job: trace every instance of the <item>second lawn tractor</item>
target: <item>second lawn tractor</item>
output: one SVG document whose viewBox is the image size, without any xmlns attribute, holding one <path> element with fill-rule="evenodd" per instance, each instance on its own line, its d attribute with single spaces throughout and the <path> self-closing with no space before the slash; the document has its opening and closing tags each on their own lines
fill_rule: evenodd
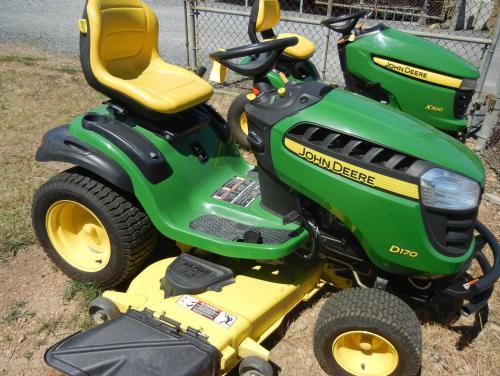
<svg viewBox="0 0 500 376">
<path fill-rule="evenodd" d="M 325 20 L 321 23 L 341 35 L 337 42 L 340 64 L 344 76 L 346 90 L 363 95 L 406 113 L 462 141 L 467 137 L 467 119 L 466 112 L 471 101 L 479 74 L 478 69 L 459 56 L 450 51 L 424 39 L 380 24 L 366 29 L 359 20 L 369 15 L 366 10 Z M 288 80 L 298 82 L 309 80 L 319 80 L 318 70 L 310 60 L 316 50 L 314 44 L 303 36 L 288 33 L 277 34 L 272 30 L 280 22 L 280 8 L 278 0 L 256 0 L 252 8 L 248 28 L 248 34 L 252 44 L 264 40 L 271 40 L 294 36 L 298 38 L 297 45 L 287 48 L 276 65 L 275 69 L 267 74 L 265 83 L 277 88 L 283 87 Z M 248 123 L 244 107 L 248 103 L 247 94 L 241 94 L 233 103 L 228 114 L 228 119 L 234 139 L 241 145 L 248 148 Z M 240 62 L 247 63 L 256 57 L 247 57 Z M 253 93 L 258 93 L 260 84 L 253 88 Z"/>
</svg>

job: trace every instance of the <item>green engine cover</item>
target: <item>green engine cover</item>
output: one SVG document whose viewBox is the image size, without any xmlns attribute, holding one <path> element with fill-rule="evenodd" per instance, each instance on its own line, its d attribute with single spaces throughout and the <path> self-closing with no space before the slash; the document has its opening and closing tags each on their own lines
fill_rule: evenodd
<svg viewBox="0 0 500 376">
<path fill-rule="evenodd" d="M 425 228 L 419 197 L 419 182 L 407 189 L 403 181 L 398 189 L 399 181 L 392 180 L 385 182 L 382 176 L 379 188 L 369 185 L 362 172 L 371 169 L 369 165 L 354 162 L 354 167 L 343 161 L 335 162 L 289 139 L 290 131 L 299 124 L 319 125 L 364 140 L 375 141 L 380 144 L 468 176 L 484 186 L 484 172 L 482 164 L 478 157 L 457 140 L 401 112 L 381 105 L 367 98 L 361 97 L 344 90 L 336 89 L 331 92 L 320 102 L 281 121 L 273 127 L 271 133 L 272 155 L 275 168 L 281 180 L 330 211 L 348 227 L 362 245 L 371 261 L 381 269 L 402 274 L 424 273 L 435 276 L 456 273 L 473 252 L 473 243 L 462 257 L 448 257 L 436 250 L 430 242 Z M 393 246 L 413 252 L 411 256 L 389 251 Z"/>
<path fill-rule="evenodd" d="M 347 73 L 366 82 L 378 83 L 383 91 L 388 95 L 389 105 L 413 116 L 437 128 L 450 133 L 455 133 L 463 131 L 468 121 L 462 115 L 473 94 L 472 90 L 459 90 L 462 79 L 475 80 L 479 77 L 478 69 L 454 53 L 422 38 L 392 29 L 387 28 L 379 31 L 363 33 L 352 42 L 345 46 L 345 60 Z M 378 63 L 373 60 L 379 58 Z"/>
</svg>

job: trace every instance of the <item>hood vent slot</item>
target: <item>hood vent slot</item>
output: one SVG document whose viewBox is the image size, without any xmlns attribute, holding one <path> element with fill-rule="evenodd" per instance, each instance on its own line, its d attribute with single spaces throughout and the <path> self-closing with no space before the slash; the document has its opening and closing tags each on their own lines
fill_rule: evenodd
<svg viewBox="0 0 500 376">
<path fill-rule="evenodd" d="M 399 172 L 413 176 L 417 176 L 425 162 L 405 153 L 365 140 L 334 130 L 322 127 L 312 124 L 302 123 L 290 130 L 287 135 L 300 143 L 331 154 L 336 154 L 361 161 L 368 164 L 381 168 Z"/>
</svg>

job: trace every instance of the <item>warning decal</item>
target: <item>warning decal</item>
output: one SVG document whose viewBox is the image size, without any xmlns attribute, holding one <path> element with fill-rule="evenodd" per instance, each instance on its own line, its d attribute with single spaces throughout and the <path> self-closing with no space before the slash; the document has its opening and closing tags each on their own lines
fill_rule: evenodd
<svg viewBox="0 0 500 376">
<path fill-rule="evenodd" d="M 235 204 L 244 207 L 248 207 L 260 193 L 260 187 L 258 182 L 241 177 L 235 176 L 227 182 L 215 192 L 211 195 L 215 199 Z"/>
<path fill-rule="evenodd" d="M 183 307 L 209 319 L 226 328 L 230 328 L 235 321 L 236 321 L 236 317 L 233 316 L 212 306 L 211 305 L 189 295 L 183 295 L 176 303 Z"/>
</svg>

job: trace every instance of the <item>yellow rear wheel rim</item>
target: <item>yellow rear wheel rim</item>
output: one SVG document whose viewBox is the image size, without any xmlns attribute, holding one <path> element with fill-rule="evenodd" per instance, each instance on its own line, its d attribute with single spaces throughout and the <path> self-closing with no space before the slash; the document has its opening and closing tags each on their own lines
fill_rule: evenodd
<svg viewBox="0 0 500 376">
<path fill-rule="evenodd" d="M 338 336 L 333 343 L 332 348 L 333 356 L 338 365 L 346 371 L 359 376 L 383 376 L 390 375 L 397 367 L 399 359 L 398 354 L 394 346 L 386 339 L 374 333 L 367 331 L 348 331 Z"/>
<path fill-rule="evenodd" d="M 85 206 L 77 202 L 69 200 L 60 200 L 51 205 L 46 214 L 46 227 L 48 236 L 54 248 L 61 257 L 69 264 L 75 268 L 85 272 L 97 272 L 105 268 L 110 259 L 111 253 L 111 246 L 108 234 L 102 223 L 96 215 L 89 209 Z"/>
<path fill-rule="evenodd" d="M 243 133 L 248 136 L 248 121 L 246 112 L 243 112 L 240 118 L 240 126 Z"/>
</svg>

